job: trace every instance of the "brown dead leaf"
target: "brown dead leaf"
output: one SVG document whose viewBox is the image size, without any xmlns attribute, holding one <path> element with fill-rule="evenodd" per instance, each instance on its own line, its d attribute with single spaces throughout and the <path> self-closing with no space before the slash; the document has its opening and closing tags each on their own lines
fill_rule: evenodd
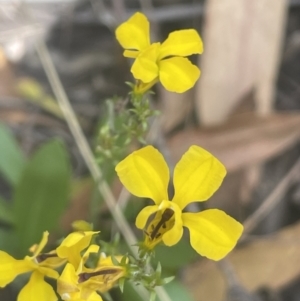
<svg viewBox="0 0 300 301">
<path fill-rule="evenodd" d="M 295 278 L 300 275 L 300 268 L 299 264 L 300 260 L 300 223 L 297 223 L 269 236 L 257 239 L 253 242 L 236 249 L 228 255 L 228 259 L 233 266 L 241 283 L 247 290 L 252 291 L 257 290 L 259 287 L 264 286 L 277 290 L 284 286 Z M 187 267 L 184 272 L 184 282 L 194 296 L 196 301 L 205 301 L 210 300 L 217 301 L 221 301 L 225 294 L 226 286 L 225 280 L 218 266 L 215 262 L 207 260 L 202 260 Z"/>
<path fill-rule="evenodd" d="M 191 145 L 196 144 L 208 150 L 216 156 L 226 167 L 229 172 L 236 171 L 248 166 L 261 163 L 279 154 L 299 140 L 300 134 L 300 114 L 296 113 L 275 113 L 267 117 L 262 118 L 257 116 L 253 113 L 247 113 L 232 117 L 228 122 L 220 126 L 201 128 L 192 128 L 186 129 L 174 135 L 167 141 L 168 147 L 171 151 L 174 162 L 177 162 L 183 154 Z"/>
</svg>

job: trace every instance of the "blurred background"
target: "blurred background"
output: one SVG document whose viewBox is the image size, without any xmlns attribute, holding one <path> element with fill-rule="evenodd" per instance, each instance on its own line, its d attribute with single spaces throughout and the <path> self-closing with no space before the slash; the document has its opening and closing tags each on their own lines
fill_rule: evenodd
<svg viewBox="0 0 300 301">
<path fill-rule="evenodd" d="M 216 263 L 200 257 L 190 248 L 188 238 L 174 248 L 159 247 L 157 258 L 165 267 L 166 274 L 177 274 L 177 280 L 166 286 L 172 300 L 219 301 L 247 300 L 300 301 L 300 50 L 300 0 L 294 0 L 100 0 L 0 0 L 0 248 L 22 258 L 31 244 L 38 241 L 45 229 L 53 232 L 52 243 L 70 231 L 72 221 L 80 219 L 91 221 L 101 231 L 102 239 L 110 240 L 116 229 L 107 207 L 98 193 L 76 142 L 69 129 L 48 78 L 50 72 L 47 60 L 53 64 L 92 149 L 96 151 L 99 126 L 106 115 L 106 99 L 113 97 L 124 99 L 128 91 L 125 81 L 131 81 L 130 64 L 122 55 L 122 50 L 114 35 L 114 28 L 137 11 L 142 11 L 150 19 L 152 41 L 163 41 L 172 30 L 187 28 L 196 28 L 204 40 L 204 54 L 191 58 L 201 69 L 201 78 L 192 90 L 184 94 L 169 93 L 158 85 L 152 98 L 154 107 L 162 111 L 162 115 L 151 122 L 151 142 L 160 148 L 173 166 L 192 143 L 207 149 L 222 161 L 228 170 L 228 174 L 221 188 L 208 203 L 194 205 L 203 208 L 220 208 L 243 223 L 246 230 L 236 249 L 222 262 Z M 128 221 L 134 226 L 135 215 L 145 203 L 127 197 L 127 201 L 120 204 Z M 20 279 L 17 283 L 0 290 L 0 300 L 13 301 L 24 280 Z M 120 184 L 114 180 L 113 170 L 105 170 L 104 174 L 117 198 L 121 189 Z M 112 292 L 112 300 L 140 300 L 129 287 L 122 297 L 118 291 Z"/>
</svg>

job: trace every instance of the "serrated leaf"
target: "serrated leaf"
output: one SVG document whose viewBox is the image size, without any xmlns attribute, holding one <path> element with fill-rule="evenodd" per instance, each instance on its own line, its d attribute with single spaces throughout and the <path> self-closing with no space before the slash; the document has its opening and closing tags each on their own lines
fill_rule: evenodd
<svg viewBox="0 0 300 301">
<path fill-rule="evenodd" d="M 10 225 L 14 224 L 13 223 L 14 218 L 13 217 L 12 209 L 9 205 L 7 201 L 0 197 L 0 222 Z"/>
<path fill-rule="evenodd" d="M 15 186 L 18 182 L 22 171 L 25 166 L 26 162 L 24 156 L 16 142 L 15 139 L 11 133 L 4 125 L 0 124 L 0 170 L 1 174 L 7 179 L 10 184 Z"/>
<path fill-rule="evenodd" d="M 14 204 L 13 209 L 16 228 L 16 232 L 19 242 L 20 253 L 26 253 L 26 250 L 33 244 L 39 242 L 42 232 L 46 230 L 50 231 L 57 227 L 60 218 L 67 205 L 68 201 L 70 178 L 70 170 L 69 161 L 63 144 L 58 141 L 53 141 L 44 145 L 36 152 L 23 171 L 19 184 L 17 185 L 14 197 Z"/>
</svg>

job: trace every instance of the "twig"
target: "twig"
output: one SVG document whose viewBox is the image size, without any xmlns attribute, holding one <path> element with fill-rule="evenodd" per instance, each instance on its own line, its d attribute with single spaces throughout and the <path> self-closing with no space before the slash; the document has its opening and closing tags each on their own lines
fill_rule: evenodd
<svg viewBox="0 0 300 301">
<path fill-rule="evenodd" d="M 36 43 L 36 49 L 51 86 L 55 96 L 69 126 L 70 130 L 85 161 L 97 185 L 98 189 L 107 205 L 114 219 L 114 220 L 133 254 L 137 255 L 136 248 L 132 247 L 138 242 L 126 220 L 119 206 L 118 206 L 109 186 L 102 176 L 102 172 L 96 162 L 94 156 L 85 136 L 81 128 L 71 105 L 62 85 L 56 70 L 44 41 L 40 41 L 39 43 Z M 164 288 L 157 286 L 156 291 L 161 301 L 171 301 L 171 300 Z M 149 298 L 147 297 L 145 290 L 136 290 L 141 294 L 143 299 Z"/>
<path fill-rule="evenodd" d="M 136 243 L 136 239 L 125 218 L 121 211 L 120 211 L 116 205 L 115 199 L 107 183 L 103 180 L 102 173 L 95 160 L 94 156 L 82 130 L 75 114 L 70 104 L 67 96 L 63 88 L 50 56 L 47 48 L 43 41 L 36 45 L 37 51 L 49 81 L 60 107 L 64 114 L 66 122 L 68 123 L 70 130 L 74 137 L 80 151 L 96 183 L 98 183 L 98 188 L 103 197 L 117 224 L 132 252 L 136 255 L 136 250 L 131 246 Z"/>
<path fill-rule="evenodd" d="M 116 19 L 118 23 L 120 23 L 125 20 L 125 13 L 126 9 L 125 7 L 124 0 L 113 0 L 111 1 L 112 3 L 113 10 L 115 17 L 115 21 Z"/>
<path fill-rule="evenodd" d="M 266 217 L 269 212 L 280 202 L 281 198 L 290 185 L 291 181 L 295 178 L 296 175 L 299 175 L 300 171 L 300 159 L 298 159 L 296 163 L 288 172 L 276 187 L 256 210 L 253 214 L 248 217 L 244 223 L 244 233 L 246 234 L 252 231 L 263 218 Z"/>
<path fill-rule="evenodd" d="M 247 290 L 242 284 L 239 279 L 232 265 L 228 259 L 223 259 L 222 261 L 216 262 L 218 267 L 221 271 L 227 283 L 227 287 L 226 300 L 229 301 L 237 300 L 246 301 L 257 301 L 259 300 L 256 295 L 249 292 Z"/>
</svg>

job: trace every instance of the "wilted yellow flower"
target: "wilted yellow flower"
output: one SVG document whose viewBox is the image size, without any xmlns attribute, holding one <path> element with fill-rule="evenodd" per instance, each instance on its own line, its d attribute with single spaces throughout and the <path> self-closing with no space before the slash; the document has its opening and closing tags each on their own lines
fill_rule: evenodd
<svg viewBox="0 0 300 301">
<path fill-rule="evenodd" d="M 175 192 L 174 198 L 170 202 L 167 190 L 170 178 L 167 164 L 158 150 L 151 146 L 147 146 L 132 153 L 116 166 L 117 173 L 124 186 L 134 195 L 152 199 L 155 205 L 145 207 L 137 216 L 136 225 L 139 229 L 144 229 L 145 237 L 144 247 L 151 250 L 161 241 L 168 246 L 174 245 L 181 239 L 183 232 L 183 225 L 189 229 L 191 246 L 200 254 L 214 260 L 220 260 L 232 250 L 242 233 L 243 226 L 235 220 L 219 209 L 210 209 L 195 213 L 182 212 L 189 203 L 205 201 L 211 197 L 221 184 L 226 174 L 225 167 L 212 154 L 197 146 L 190 147 L 175 167 L 173 180 Z"/>
<path fill-rule="evenodd" d="M 0 287 L 4 287 L 15 279 L 18 275 L 29 272 L 33 272 L 27 284 L 23 287 L 18 296 L 18 301 L 32 301 L 36 300 L 43 301 L 56 301 L 57 299 L 56 295 L 51 285 L 44 281 L 44 276 L 57 279 L 59 275 L 53 268 L 57 267 L 65 262 L 65 260 L 57 257 L 55 251 L 48 253 L 40 253 L 47 243 L 49 232 L 44 232 L 41 242 L 39 244 L 32 247 L 33 256 L 27 256 L 22 260 L 15 259 L 4 251 L 0 251 Z"/>
<path fill-rule="evenodd" d="M 124 54 L 125 57 L 135 58 L 131 71 L 135 79 L 139 81 L 135 89 L 135 93 L 143 93 L 152 87 L 159 80 L 166 89 L 173 92 L 182 93 L 193 87 L 200 75 L 200 71 L 198 67 L 192 64 L 186 57 L 195 54 L 199 54 L 203 52 L 203 46 L 201 38 L 194 29 L 188 29 L 175 31 L 169 34 L 168 38 L 162 43 L 150 43 L 149 23 L 146 17 L 141 13 L 137 12 L 128 20 L 120 25 L 116 30 L 116 37 L 120 44 L 125 49 Z"/>
</svg>

